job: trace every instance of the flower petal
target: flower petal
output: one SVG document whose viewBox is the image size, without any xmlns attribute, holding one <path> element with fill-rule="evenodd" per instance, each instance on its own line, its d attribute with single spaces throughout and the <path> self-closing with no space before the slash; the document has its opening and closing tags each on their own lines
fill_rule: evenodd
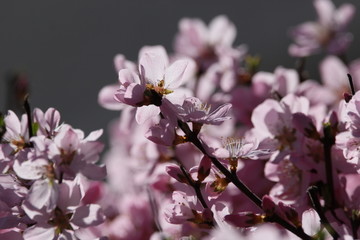
<svg viewBox="0 0 360 240">
<path fill-rule="evenodd" d="M 26 229 L 23 234 L 24 240 L 45 240 L 54 239 L 55 235 L 55 228 L 47 224 L 43 224 L 43 225 L 38 224 Z"/>
<path fill-rule="evenodd" d="M 182 84 L 192 76 L 194 75 L 195 69 L 195 63 L 191 60 L 178 60 L 173 63 L 172 63 L 170 67 L 167 68 L 165 74 L 165 88 L 168 89 L 174 89 L 178 87 Z"/>
<path fill-rule="evenodd" d="M 94 226 L 101 224 L 104 220 L 104 216 L 103 214 L 100 206 L 96 204 L 91 204 L 83 206 L 77 208 L 74 213 L 72 218 L 70 221 L 77 226 L 81 227 L 85 227 Z"/>
<path fill-rule="evenodd" d="M 236 36 L 236 29 L 235 25 L 231 22 L 229 20 L 226 16 L 222 15 L 220 15 L 212 20 L 209 25 L 209 38 L 210 44 L 214 45 L 218 45 L 231 46 Z"/>
<path fill-rule="evenodd" d="M 125 105 L 121 103 L 120 103 L 114 99 L 114 96 L 119 87 L 119 85 L 117 84 L 112 84 L 114 85 L 109 85 L 102 88 L 99 93 L 98 96 L 98 103 L 103 107 L 109 110 L 119 110 L 123 109 Z"/>
<path fill-rule="evenodd" d="M 148 105 L 150 106 L 145 106 L 139 107 L 137 108 L 136 115 L 135 117 L 138 124 L 142 124 L 146 122 L 148 120 L 156 116 L 160 113 L 160 108 L 154 105 Z"/>
<path fill-rule="evenodd" d="M 144 77 L 147 82 L 155 85 L 159 82 L 157 81 L 163 80 L 166 67 L 168 66 L 168 61 L 169 63 L 168 57 L 164 49 L 161 47 L 157 48 L 146 49 L 149 50 L 140 54 L 139 66 L 139 70 L 140 74 Z"/>
</svg>

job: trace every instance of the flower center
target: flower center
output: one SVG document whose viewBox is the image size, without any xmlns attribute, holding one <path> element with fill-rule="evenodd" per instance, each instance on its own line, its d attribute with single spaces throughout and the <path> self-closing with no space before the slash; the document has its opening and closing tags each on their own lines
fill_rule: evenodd
<svg viewBox="0 0 360 240">
<path fill-rule="evenodd" d="M 69 222 L 70 218 L 72 217 L 72 213 L 66 214 L 64 214 L 60 208 L 56 207 L 54 211 L 54 218 L 49 221 L 48 223 L 56 227 L 55 233 L 58 235 L 63 232 L 64 229 L 67 229 L 72 230 L 72 228 Z"/>
<path fill-rule="evenodd" d="M 229 180 L 227 178 L 223 178 L 216 174 L 216 176 L 215 174 L 216 179 L 211 185 L 210 184 L 211 188 L 213 188 L 215 193 L 220 193 L 224 191 L 229 183 Z"/>
<path fill-rule="evenodd" d="M 10 141 L 10 144 L 14 146 L 15 147 L 14 151 L 14 155 L 15 154 L 27 147 L 27 143 L 25 141 L 23 137 L 19 137 L 21 138 L 15 140 L 15 139 Z"/>
<path fill-rule="evenodd" d="M 280 151 L 284 150 L 287 146 L 288 147 L 291 149 L 292 149 L 292 143 L 296 141 L 295 131 L 297 130 L 293 129 L 286 128 L 288 127 L 283 127 L 280 135 L 278 135 L 274 138 L 277 139 L 279 142 L 279 147 L 278 147 Z"/>
<path fill-rule="evenodd" d="M 160 80 L 157 84 L 158 85 L 149 84 L 151 83 L 146 84 L 146 88 L 149 90 L 153 90 L 162 96 L 162 95 L 166 95 L 171 93 L 174 91 L 164 88 L 165 82 L 164 80 Z"/>
<path fill-rule="evenodd" d="M 61 164 L 68 165 L 70 165 L 73 160 L 76 153 L 76 151 L 67 151 L 63 149 L 60 149 L 60 156 L 62 160 Z"/>
</svg>

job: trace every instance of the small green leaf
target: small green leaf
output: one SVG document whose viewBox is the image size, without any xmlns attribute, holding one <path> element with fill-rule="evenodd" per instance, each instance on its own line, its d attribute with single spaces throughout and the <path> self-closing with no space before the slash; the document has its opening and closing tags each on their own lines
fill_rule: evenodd
<svg viewBox="0 0 360 240">
<path fill-rule="evenodd" d="M 39 124 L 37 123 L 32 123 L 32 135 L 35 136 L 36 136 L 36 134 L 39 128 Z"/>
<path fill-rule="evenodd" d="M 259 56 L 254 56 L 248 55 L 245 59 L 245 66 L 247 71 L 252 75 L 256 73 L 257 72 L 260 65 L 261 59 Z"/>
</svg>

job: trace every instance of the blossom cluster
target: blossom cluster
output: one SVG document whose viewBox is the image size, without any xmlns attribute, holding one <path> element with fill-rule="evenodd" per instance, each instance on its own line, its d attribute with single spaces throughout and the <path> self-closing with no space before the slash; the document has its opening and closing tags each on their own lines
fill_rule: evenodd
<svg viewBox="0 0 360 240">
<path fill-rule="evenodd" d="M 169 54 L 163 46 L 145 46 L 140 49 L 137 61 L 131 61 L 121 54 L 115 56 L 114 65 L 118 75 L 118 82 L 100 89 L 98 100 L 100 105 L 111 110 L 120 110 L 121 115 L 110 124 L 110 147 L 102 159 L 107 168 L 97 162 L 103 146 L 98 140 L 102 131 L 95 131 L 85 137 L 82 131 L 60 123 L 60 116 L 56 109 L 27 111 L 20 120 L 10 110 L 0 123 L 3 128 L 0 156 L 0 205 L 2 209 L 0 239 L 99 239 L 124 240 L 203 239 L 207 240 L 260 239 L 359 239 L 360 232 L 360 90 L 360 58 L 349 62 L 345 56 L 353 36 L 346 30 L 356 11 L 352 4 L 343 4 L 337 8 L 330 0 L 313 0 L 319 19 L 294 27 L 291 32 L 293 42 L 289 47 L 289 54 L 299 62 L 294 69 L 278 66 L 271 73 L 261 70 L 260 58 L 250 55 L 246 45 L 234 46 L 237 30 L 235 26 L 224 14 L 214 18 L 208 25 L 199 19 L 186 18 L 181 20 L 175 37 L 173 53 Z M 319 64 L 320 80 L 309 79 L 306 69 L 306 59 L 321 52 L 326 54 Z"/>
<path fill-rule="evenodd" d="M 1 208 L 0 229 L 0 239 L 22 239 L 26 240 L 37 239 L 89 239 L 89 236 L 100 239 L 91 228 L 100 224 L 105 220 L 105 216 L 99 204 L 95 204 L 96 196 L 91 193 L 91 186 L 104 179 L 106 175 L 106 169 L 104 165 L 98 165 L 99 155 L 103 148 L 103 144 L 96 140 L 102 135 L 102 130 L 94 131 L 86 137 L 82 131 L 60 122 L 60 114 L 55 108 L 49 108 L 45 113 L 38 108 L 31 112 L 26 100 L 27 113 L 22 115 L 20 120 L 13 111 L 9 110 L 6 116 L 2 117 L 1 122 L 3 130 L 0 151 L 0 204 Z"/>
<path fill-rule="evenodd" d="M 116 195 L 121 207 L 116 218 L 106 222 L 112 230 L 113 239 L 258 239 L 271 236 L 275 239 L 355 239 L 360 236 L 359 223 L 360 219 L 359 204 L 360 177 L 359 146 L 360 92 L 354 92 L 360 85 L 360 59 L 349 63 L 345 61 L 345 52 L 353 38 L 347 27 L 354 15 L 355 9 L 350 3 L 336 8 L 330 0 L 315 0 L 314 5 L 318 14 L 318 21 L 308 22 L 293 28 L 291 32 L 294 42 L 289 48 L 289 53 L 303 63 L 294 69 L 279 66 L 272 72 L 261 71 L 260 58 L 250 55 L 245 45 L 234 46 L 237 28 L 226 16 L 218 16 L 207 25 L 199 19 L 184 18 L 180 21 L 178 32 L 175 37 L 173 53 L 169 54 L 163 46 L 146 46 L 140 49 L 137 63 L 120 54 L 115 57 L 115 68 L 118 73 L 119 83 L 104 87 L 99 94 L 99 103 L 107 109 L 121 110 L 120 118 L 111 125 L 111 148 L 105 158 L 108 169 L 109 191 Z M 327 54 L 319 65 L 321 81 L 308 78 L 305 70 L 305 59 L 322 51 Z M 138 208 L 145 213 L 139 221 Z M 349 76 L 354 87 L 350 89 Z M 130 204 L 128 198 L 134 199 Z M 125 223 L 126 227 L 118 226 Z"/>
</svg>

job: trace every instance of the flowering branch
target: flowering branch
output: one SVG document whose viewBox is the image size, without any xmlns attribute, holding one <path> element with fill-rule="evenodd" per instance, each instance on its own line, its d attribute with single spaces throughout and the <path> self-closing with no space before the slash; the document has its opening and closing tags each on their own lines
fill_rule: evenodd
<svg viewBox="0 0 360 240">
<path fill-rule="evenodd" d="M 209 208 L 202 195 L 200 187 L 201 186 L 201 182 L 197 181 L 194 181 L 188 172 L 185 168 L 183 164 L 177 159 L 174 160 L 178 163 L 181 170 L 186 179 L 187 183 L 193 188 L 199 200 L 203 207 L 208 209 Z"/>
<path fill-rule="evenodd" d="M 229 171 L 215 158 L 209 155 L 206 151 L 199 139 L 198 140 L 197 135 L 192 132 L 187 124 L 181 121 L 178 121 L 178 123 L 179 127 L 183 130 L 189 142 L 193 143 L 203 154 L 208 156 L 211 160 L 214 165 L 238 188 L 247 196 L 260 208 L 262 208 L 262 202 L 260 198 L 255 194 L 243 183 Z"/>
<path fill-rule="evenodd" d="M 202 153 L 210 158 L 212 162 L 227 178 L 229 180 L 243 193 L 255 204 L 262 209 L 262 200 L 245 185 L 238 177 L 233 174 L 227 169 L 215 158 L 209 155 L 206 151 L 201 142 L 198 138 L 197 135 L 192 132 L 187 124 L 179 120 L 178 119 L 178 124 L 181 129 L 185 134 L 188 141 L 194 144 Z M 303 239 L 313 239 L 305 233 L 301 228 L 297 228 L 290 224 L 279 216 L 274 214 L 270 219 L 282 226 L 299 237 Z"/>
</svg>

